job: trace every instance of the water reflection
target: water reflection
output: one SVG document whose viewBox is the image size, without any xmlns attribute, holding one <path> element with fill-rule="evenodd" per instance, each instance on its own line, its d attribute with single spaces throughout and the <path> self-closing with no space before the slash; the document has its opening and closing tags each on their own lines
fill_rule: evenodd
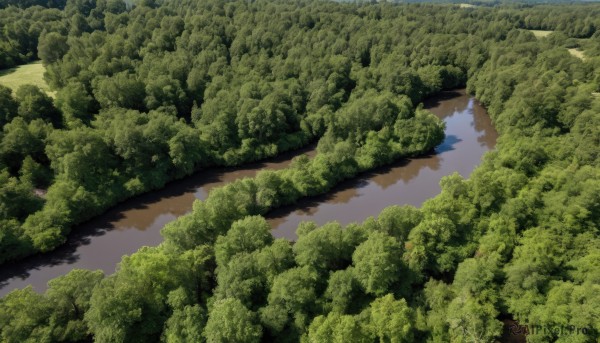
<svg viewBox="0 0 600 343">
<path fill-rule="evenodd" d="M 274 236 L 295 239 L 295 230 L 301 221 L 311 220 L 321 225 L 329 221 L 336 220 L 343 224 L 364 221 L 367 217 L 378 214 L 383 208 L 395 204 L 408 204 L 419 206 L 427 199 L 439 193 L 439 179 L 456 171 L 466 178 L 479 163 L 482 155 L 495 146 L 497 135 L 485 110 L 477 101 L 461 90 L 445 92 L 425 103 L 426 108 L 446 122 L 446 137 L 443 143 L 435 149 L 435 153 L 428 156 L 399 161 L 392 165 L 362 175 L 356 179 L 345 182 L 336 187 L 327 195 L 304 200 L 295 205 L 275 210 L 267 217 L 274 230 Z"/>
<path fill-rule="evenodd" d="M 244 177 L 253 177 L 259 171 L 265 169 L 277 170 L 287 167 L 293 157 L 304 153 L 313 157 L 315 153 L 314 145 L 292 153 L 288 153 L 262 163 L 254 163 L 241 168 L 215 168 L 206 170 L 184 179 L 170 183 L 166 188 L 131 199 L 111 209 L 104 214 L 75 228 L 64 245 L 50 253 L 35 255 L 18 262 L 0 267 L 0 297 L 14 289 L 32 285 L 36 290 L 43 291 L 46 287 L 46 283 L 53 278 L 63 275 L 75 268 L 100 269 L 108 273 L 112 273 L 123 255 L 131 254 L 143 246 L 154 246 L 163 242 L 159 231 L 165 224 L 190 211 L 195 199 L 205 199 L 210 189 Z"/>
<path fill-rule="evenodd" d="M 439 179 L 456 171 L 467 177 L 478 163 L 483 153 L 494 147 L 497 135 L 484 108 L 462 91 L 450 91 L 427 101 L 424 106 L 444 120 L 447 126 L 445 140 L 431 155 L 418 158 L 401 160 L 389 166 L 380 168 L 338 185 L 329 194 L 304 200 L 297 205 L 273 211 L 268 217 L 275 236 L 294 239 L 296 226 L 303 220 L 313 220 L 320 224 L 336 219 L 344 224 L 363 220 L 392 204 L 412 204 L 417 206 L 439 192 Z M 38 291 L 45 290 L 47 281 L 64 274 L 75 268 L 100 269 L 111 274 L 123 255 L 133 253 L 141 247 L 158 245 L 162 240 L 160 230 L 164 225 L 191 210 L 194 199 L 204 199 L 211 189 L 243 177 L 253 177 L 260 169 L 284 169 L 294 156 L 301 153 L 315 154 L 313 146 L 293 154 L 288 154 L 264 163 L 258 163 L 237 169 L 225 168 L 202 171 L 188 178 L 171 183 L 164 189 L 126 201 L 98 217 L 74 229 L 66 244 L 51 253 L 36 255 L 13 264 L 0 267 L 0 297 L 16 288 L 22 288 L 30 284 Z"/>
</svg>

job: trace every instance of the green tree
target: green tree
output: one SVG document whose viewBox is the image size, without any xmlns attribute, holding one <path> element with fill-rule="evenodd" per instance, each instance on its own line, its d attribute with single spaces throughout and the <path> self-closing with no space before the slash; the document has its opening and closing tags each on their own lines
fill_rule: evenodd
<svg viewBox="0 0 600 343">
<path fill-rule="evenodd" d="M 69 47 L 67 43 L 67 37 L 64 36 L 57 32 L 49 32 L 51 33 L 44 34 L 40 37 L 38 45 L 38 56 L 43 62 L 46 65 L 54 63 L 60 60 L 68 51 Z"/>
<path fill-rule="evenodd" d="M 16 99 L 19 104 L 18 111 L 18 115 L 27 122 L 30 122 L 36 119 L 42 119 L 57 126 L 61 123 L 61 114 L 54 106 L 52 99 L 42 91 L 39 87 L 32 85 L 23 85 L 16 91 Z"/>
<path fill-rule="evenodd" d="M 324 294 L 325 299 L 330 301 L 331 310 L 340 313 L 346 313 L 350 312 L 354 309 L 363 305 L 360 298 L 361 293 L 361 289 L 360 285 L 354 276 L 355 272 L 350 266 L 348 269 L 336 271 L 330 274 L 327 287 Z"/>
<path fill-rule="evenodd" d="M 271 244 L 273 240 L 270 230 L 270 226 L 264 218 L 259 216 L 250 216 L 241 220 L 234 222 L 225 236 L 220 236 L 215 243 L 215 254 L 218 266 L 226 266 L 229 261 L 236 255 L 242 253 L 250 253 Z"/>
<path fill-rule="evenodd" d="M 44 201 L 33 194 L 32 184 L 20 182 L 17 178 L 11 177 L 5 169 L 4 171 L 0 172 L 0 218 L 7 219 L 15 218 L 13 219 L 23 220 L 30 214 L 40 209 Z"/>
<path fill-rule="evenodd" d="M 268 298 L 268 305 L 261 309 L 261 322 L 274 334 L 281 333 L 285 328 L 290 328 L 298 333 L 304 331 L 308 324 L 309 316 L 314 310 L 316 304 L 317 294 L 315 289 L 318 278 L 316 272 L 306 267 L 301 268 L 292 268 L 278 275 L 274 280 Z"/>
<path fill-rule="evenodd" d="M 169 294 L 167 301 L 173 310 L 172 314 L 166 322 L 161 338 L 162 341 L 171 343 L 180 342 L 199 342 L 203 340 L 203 330 L 206 324 L 206 312 L 201 306 L 196 304 L 192 305 L 191 303 L 193 300 L 182 287 Z"/>
<path fill-rule="evenodd" d="M 70 83 L 58 92 L 56 102 L 58 108 L 62 111 L 64 119 L 68 127 L 72 127 L 77 126 L 77 122 L 80 122 L 84 124 L 89 125 L 92 118 L 93 111 L 95 111 L 94 100 L 81 83 Z"/>
<path fill-rule="evenodd" d="M 18 102 L 14 99 L 12 94 L 12 90 L 6 86 L 0 85 L 0 127 L 9 122 L 18 114 Z"/>
<path fill-rule="evenodd" d="M 94 8 L 95 8 L 96 2 L 95 0 L 67 0 L 66 2 L 65 11 L 69 16 L 74 14 L 79 13 L 87 17 Z"/>
<path fill-rule="evenodd" d="M 250 312 L 238 299 L 226 299 L 215 302 L 209 314 L 208 321 L 204 333 L 207 342 L 260 342 L 262 334 L 261 326 L 257 325 L 254 313 Z"/>
<path fill-rule="evenodd" d="M 83 186 L 90 191 L 94 190 L 105 181 L 108 176 L 109 172 L 115 164 L 114 157 L 111 153 L 107 145 L 97 131 L 86 127 L 65 131 L 56 131 L 51 135 L 49 143 L 46 148 L 51 167 L 62 180 L 75 183 Z M 100 167 L 97 162 L 99 158 L 104 161 Z"/>
<path fill-rule="evenodd" d="M 497 320 L 498 312 L 491 303 L 481 303 L 474 297 L 460 295 L 450 303 L 448 310 L 448 321 L 450 328 L 450 337 L 452 342 L 470 342 L 477 343 L 490 342 L 500 335 L 502 331 L 502 322 Z"/>
<path fill-rule="evenodd" d="M 144 99 L 146 95 L 144 84 L 136 76 L 126 72 L 122 72 L 110 77 L 99 77 L 93 80 L 92 84 L 94 96 L 102 108 L 119 107 L 142 110 L 144 109 Z"/>
<path fill-rule="evenodd" d="M 452 239 L 455 238 L 456 228 L 454 223 L 446 217 L 440 216 L 436 216 L 431 218 L 426 218 L 416 227 L 410 232 L 407 253 L 408 262 L 411 269 L 419 273 L 425 270 L 440 273 L 453 268 L 457 257 L 454 251 L 447 248 L 452 243 Z"/>
<path fill-rule="evenodd" d="M 370 304 L 370 321 L 373 333 L 381 342 L 391 342 L 398 343 L 414 341 L 415 319 L 414 311 L 408 306 L 405 299 L 395 300 L 392 294 L 378 298 Z"/>
<path fill-rule="evenodd" d="M 89 330 L 84 320 L 84 314 L 89 310 L 90 304 L 90 300 L 94 287 L 101 281 L 104 276 L 101 271 L 91 271 L 75 269 L 65 275 L 50 281 L 48 285 L 49 287 L 45 294 L 46 299 L 52 304 L 53 309 L 50 321 L 54 327 L 53 334 L 58 341 L 75 341 L 87 339 L 89 335 Z"/>
<path fill-rule="evenodd" d="M 250 309 L 254 309 L 263 304 L 267 298 L 268 290 L 266 277 L 257 265 L 257 254 L 240 253 L 228 261 L 226 265 L 220 264 L 217 270 L 217 277 L 218 285 L 215 289 L 215 295 L 218 299 L 233 298 L 240 300 L 244 305 Z"/>
<path fill-rule="evenodd" d="M 320 342 L 332 342 L 337 343 L 354 342 L 358 343 L 363 342 L 373 342 L 373 338 L 364 322 L 358 316 L 346 315 L 342 315 L 336 312 L 332 312 L 326 316 L 317 316 L 312 322 L 308 331 L 307 342 L 315 343 Z"/>
<path fill-rule="evenodd" d="M 0 143 L 0 156 L 5 164 L 11 171 L 15 172 L 21 168 L 21 165 L 26 156 L 31 156 L 39 161 L 45 160 L 44 149 L 44 144 L 47 137 L 51 130 L 51 126 L 38 119 L 28 124 L 23 118 L 18 117 L 4 126 L 3 131 L 4 134 Z"/>
<path fill-rule="evenodd" d="M 333 222 L 325 225 L 306 234 L 301 234 L 293 247 L 298 265 L 303 266 L 309 266 L 321 271 L 333 271 L 347 267 L 352 262 L 352 254 L 355 248 L 360 243 L 352 240 L 351 232 L 344 231 L 339 223 Z"/>
<path fill-rule="evenodd" d="M 366 292 L 377 296 L 388 293 L 391 289 L 392 285 L 401 280 L 407 280 L 408 272 L 404 266 L 402 260 L 402 247 L 397 240 L 392 237 L 380 232 L 372 232 L 366 241 L 357 247 L 352 256 L 353 266 L 354 264 L 355 277 Z"/>
<path fill-rule="evenodd" d="M 124 257 L 119 269 L 119 273 L 102 280 L 93 293 L 90 302 L 91 306 L 89 311 L 85 313 L 85 320 L 96 340 L 126 342 L 143 342 L 159 336 L 170 313 L 168 301 L 174 301 L 172 292 L 181 288 L 188 294 L 194 295 L 205 286 L 206 268 L 212 257 L 209 249 L 201 247 L 183 254 L 166 254 L 159 248 L 153 248 L 145 247 L 132 256 Z M 112 313 L 106 317 L 105 313 Z"/>
<path fill-rule="evenodd" d="M 0 336 L 4 342 L 10 343 L 25 342 L 34 342 L 49 341 L 52 339 L 50 326 L 48 321 L 52 308 L 46 299 L 41 295 L 35 292 L 30 286 L 24 289 L 13 291 L 0 300 Z"/>
<path fill-rule="evenodd" d="M 406 205 L 407 206 L 389 206 L 382 210 L 378 216 L 377 221 L 381 230 L 391 236 L 396 238 L 400 242 L 404 242 L 406 241 L 411 230 L 419 224 L 422 219 L 422 215 L 421 211 L 414 207 Z"/>
<path fill-rule="evenodd" d="M 259 269 L 264 275 L 269 286 L 272 286 L 275 277 L 284 271 L 293 267 L 294 265 L 294 256 L 290 242 L 286 239 L 276 239 L 271 245 L 264 248 L 257 254 L 257 265 Z"/>
<path fill-rule="evenodd" d="M 28 155 L 25 158 L 19 171 L 19 177 L 22 182 L 32 184 L 30 185 L 41 187 L 43 188 L 48 186 L 52 178 L 51 170 L 48 168 L 35 161 L 32 157 Z"/>
</svg>

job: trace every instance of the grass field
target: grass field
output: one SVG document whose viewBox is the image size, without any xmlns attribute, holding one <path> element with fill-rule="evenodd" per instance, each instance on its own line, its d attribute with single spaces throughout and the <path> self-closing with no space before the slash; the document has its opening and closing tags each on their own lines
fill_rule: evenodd
<svg viewBox="0 0 600 343">
<path fill-rule="evenodd" d="M 546 37 L 554 31 L 538 30 L 528 30 L 531 32 L 536 36 L 534 37 L 541 38 Z"/>
<path fill-rule="evenodd" d="M 584 52 L 577 49 L 573 48 L 572 49 L 568 49 L 568 50 L 570 54 L 583 60 L 585 57 L 583 53 Z"/>
<path fill-rule="evenodd" d="M 15 92 L 21 85 L 28 84 L 32 84 L 39 87 L 52 97 L 54 97 L 56 93 L 51 92 L 47 84 L 43 78 L 43 76 L 45 69 L 41 62 L 40 61 L 4 70 L 0 70 L 0 84 L 1 84 L 10 88 Z"/>
<path fill-rule="evenodd" d="M 477 6 L 470 4 L 466 3 L 463 3 L 459 4 L 459 7 L 462 8 L 474 8 Z"/>
<path fill-rule="evenodd" d="M 528 30 L 533 33 L 536 38 L 541 38 L 546 37 L 554 31 L 540 30 Z M 574 56 L 583 60 L 585 59 L 585 57 L 582 51 L 578 49 L 572 48 L 573 49 L 568 49 L 569 53 Z"/>
</svg>

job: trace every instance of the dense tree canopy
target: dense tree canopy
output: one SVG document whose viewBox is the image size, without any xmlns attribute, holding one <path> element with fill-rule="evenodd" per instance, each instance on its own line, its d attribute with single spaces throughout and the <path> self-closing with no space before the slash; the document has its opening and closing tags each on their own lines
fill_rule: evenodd
<svg viewBox="0 0 600 343">
<path fill-rule="evenodd" d="M 0 262 L 54 249 L 64 242 L 72 226 L 131 196 L 164 186 L 167 182 L 213 165 L 239 165 L 318 141 L 317 156 L 296 158 L 286 170 L 266 171 L 212 190 L 207 199 L 163 229 L 164 243 L 124 257 L 115 274 L 105 277 L 99 272 L 75 270 L 51 282 L 45 295 L 26 287 L 0 299 L 0 338 L 5 342 L 80 341 L 92 338 L 102 342 L 197 341 L 220 342 L 298 341 L 371 342 L 492 342 L 501 335 L 504 318 L 546 327 L 576 327 L 587 332 L 565 336 L 541 330 L 528 335 L 529 342 L 594 342 L 600 338 L 599 310 L 600 134 L 600 6 L 591 4 L 461 8 L 455 5 L 261 1 L 137 1 L 130 7 L 120 0 L 68 0 L 62 5 L 53 1 L 0 9 L 0 68 L 40 58 L 47 68 L 46 79 L 57 94 L 55 101 L 31 84 L 14 91 L 0 86 Z M 442 122 L 418 104 L 426 97 L 443 89 L 464 86 L 484 104 L 501 136 L 496 150 L 487 154 L 468 180 L 456 174 L 441 179 L 441 193 L 418 208 L 392 206 L 362 223 L 348 225 L 301 223 L 296 243 L 270 237 L 268 222 L 259 215 L 302 198 L 324 193 L 343 180 L 404 157 L 427 153 L 444 139 Z M 555 30 L 545 38 L 536 38 L 528 29 Z M 584 60 L 569 54 L 568 48 L 584 49 Z M 36 188 L 48 189 L 44 199 L 34 194 Z"/>
</svg>

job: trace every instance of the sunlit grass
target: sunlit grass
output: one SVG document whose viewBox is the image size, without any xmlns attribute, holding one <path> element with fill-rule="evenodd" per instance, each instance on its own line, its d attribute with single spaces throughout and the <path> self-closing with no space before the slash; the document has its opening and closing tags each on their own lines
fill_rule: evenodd
<svg viewBox="0 0 600 343">
<path fill-rule="evenodd" d="M 541 38 L 546 37 L 554 31 L 544 30 L 528 30 L 533 33 L 536 38 Z"/>
<path fill-rule="evenodd" d="M 528 30 L 533 33 L 536 38 L 542 38 L 546 37 L 555 31 L 545 30 Z M 568 50 L 571 55 L 581 59 L 585 59 L 584 53 L 580 50 L 575 48 L 570 48 L 572 49 L 568 49 Z"/>
<path fill-rule="evenodd" d="M 567 50 L 569 51 L 569 53 L 574 56 L 583 60 L 585 57 L 583 51 L 577 50 L 579 49 L 572 48 Z"/>
<path fill-rule="evenodd" d="M 45 69 L 40 60 L 32 63 L 4 70 L 0 70 L 0 84 L 11 88 L 15 93 L 19 87 L 26 84 L 32 84 L 37 86 L 46 92 L 49 96 L 54 97 L 56 92 L 51 92 L 43 76 Z"/>
</svg>

